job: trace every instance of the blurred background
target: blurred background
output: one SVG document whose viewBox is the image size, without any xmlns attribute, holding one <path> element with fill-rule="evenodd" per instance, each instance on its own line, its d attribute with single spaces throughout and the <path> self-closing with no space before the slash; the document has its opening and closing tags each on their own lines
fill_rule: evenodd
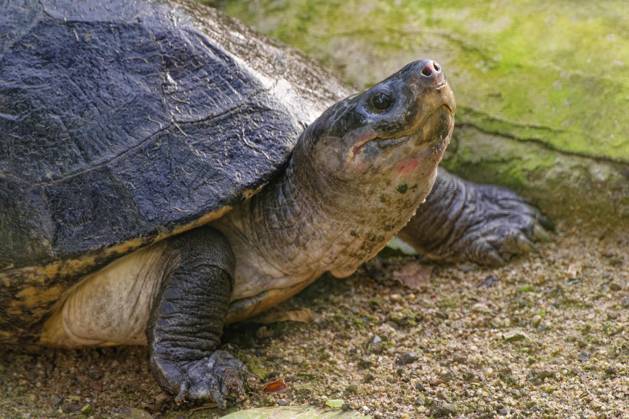
<svg viewBox="0 0 629 419">
<path fill-rule="evenodd" d="M 429 1 L 377 0 L 357 1 L 335 0 L 320 1 L 237 0 L 206 2 L 271 37 L 302 51 L 336 73 L 349 85 L 360 89 L 378 81 L 410 61 L 428 56 L 443 64 L 457 98 L 457 128 L 445 162 L 446 167 L 468 179 L 509 186 L 533 201 L 554 218 L 599 224 L 629 224 L 629 12 L 626 1 L 537 0 Z"/>
</svg>

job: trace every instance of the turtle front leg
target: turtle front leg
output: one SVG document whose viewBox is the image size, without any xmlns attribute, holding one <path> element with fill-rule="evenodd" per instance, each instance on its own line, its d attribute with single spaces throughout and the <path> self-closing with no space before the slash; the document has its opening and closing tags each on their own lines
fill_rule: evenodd
<svg viewBox="0 0 629 419">
<path fill-rule="evenodd" d="M 225 351 L 217 350 L 220 341 L 232 291 L 235 265 L 234 256 L 227 240 L 217 231 L 207 226 L 170 239 L 169 245 L 171 258 L 170 269 L 154 302 L 147 330 L 152 372 L 165 390 L 175 395 L 178 402 L 186 400 L 213 400 L 222 408 L 226 408 L 226 396 L 244 393 L 244 386 L 248 372 L 243 363 Z"/>
<path fill-rule="evenodd" d="M 552 223 L 537 210 L 514 192 L 498 186 L 477 184 L 463 180 L 449 173 L 443 169 L 439 169 L 438 175 L 432 190 L 425 203 L 420 206 L 415 215 L 398 236 L 410 244 L 420 253 L 431 259 L 452 262 L 470 261 L 481 265 L 498 266 L 504 264 L 513 257 L 533 250 L 535 241 L 548 239 L 549 235 L 547 231 L 553 229 Z"/>
</svg>

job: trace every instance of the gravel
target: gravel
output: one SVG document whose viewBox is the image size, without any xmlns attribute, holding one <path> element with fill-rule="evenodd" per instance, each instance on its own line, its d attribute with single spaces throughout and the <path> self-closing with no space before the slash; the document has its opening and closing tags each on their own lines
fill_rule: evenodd
<svg viewBox="0 0 629 419">
<path fill-rule="evenodd" d="M 629 346 L 627 337 L 629 294 L 629 235 L 627 231 L 584 232 L 561 226 L 553 242 L 541 245 L 540 252 L 499 269 L 433 266 L 424 271 L 404 266 L 421 262 L 413 257 L 380 259 L 370 263 L 346 280 L 323 278 L 278 310 L 283 311 L 309 309 L 315 314 L 309 323 L 286 321 L 262 325 L 247 323 L 228 328 L 224 342 L 257 374 L 259 382 L 240 407 L 307 405 L 323 408 L 332 401 L 342 401 L 342 407 L 378 418 L 513 416 L 518 417 L 627 417 Z M 225 414 L 210 406 L 176 406 L 167 395 L 163 394 L 149 373 L 145 348 L 105 348 L 68 351 L 36 349 L 28 353 L 0 350 L 0 417 L 197 417 L 212 418 Z M 431 273 L 408 287 L 395 280 L 398 271 Z M 268 394 L 262 391 L 263 384 L 279 378 L 286 382 L 286 391 Z"/>
</svg>

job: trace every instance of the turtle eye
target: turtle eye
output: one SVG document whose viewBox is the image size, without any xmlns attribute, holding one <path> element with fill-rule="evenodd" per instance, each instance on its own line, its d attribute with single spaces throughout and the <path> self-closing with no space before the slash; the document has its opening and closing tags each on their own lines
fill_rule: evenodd
<svg viewBox="0 0 629 419">
<path fill-rule="evenodd" d="M 369 104 L 372 109 L 376 112 L 381 113 L 386 111 L 392 106 L 393 102 L 393 98 L 391 94 L 387 92 L 377 92 L 369 98 Z"/>
</svg>

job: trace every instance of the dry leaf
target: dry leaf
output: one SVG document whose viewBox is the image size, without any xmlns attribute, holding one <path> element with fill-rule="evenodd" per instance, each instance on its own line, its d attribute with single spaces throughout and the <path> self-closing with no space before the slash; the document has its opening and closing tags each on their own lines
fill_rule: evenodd
<svg viewBox="0 0 629 419">
<path fill-rule="evenodd" d="M 289 388 L 288 387 L 282 377 L 268 383 L 264 385 L 263 391 L 267 393 L 276 393 L 285 391 Z"/>
</svg>

